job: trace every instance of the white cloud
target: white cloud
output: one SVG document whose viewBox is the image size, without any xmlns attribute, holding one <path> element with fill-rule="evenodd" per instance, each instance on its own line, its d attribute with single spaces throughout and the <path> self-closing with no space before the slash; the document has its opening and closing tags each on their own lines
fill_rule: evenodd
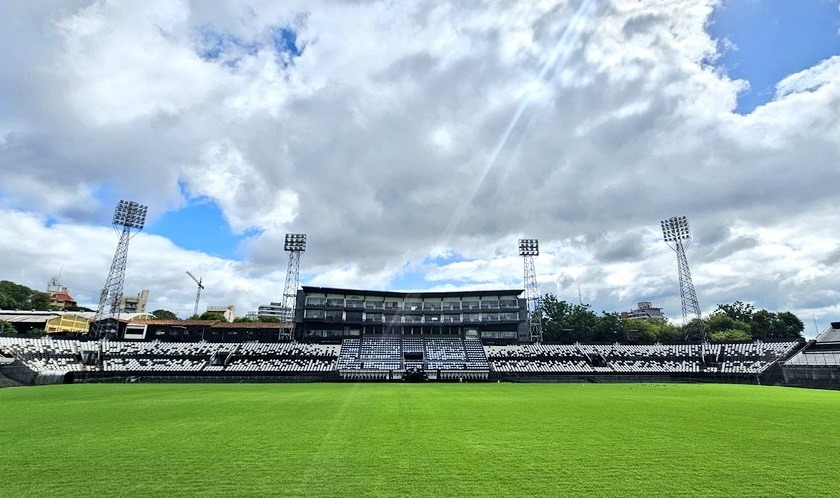
<svg viewBox="0 0 840 498">
<path fill-rule="evenodd" d="M 281 229 L 294 220 L 298 202 L 297 194 L 287 189 L 276 189 L 263 174 L 244 158 L 239 150 L 228 141 L 222 143 L 211 143 L 204 148 L 199 163 L 185 168 L 183 174 L 191 195 L 211 197 L 219 205 L 226 214 L 229 225 L 234 232 L 240 233 L 249 228 L 266 229 Z"/>
<path fill-rule="evenodd" d="M 818 90 L 825 85 L 835 84 L 840 76 L 840 55 L 825 59 L 818 64 L 803 71 L 787 76 L 776 85 L 776 99 L 799 93 L 813 92 Z"/>
<path fill-rule="evenodd" d="M 256 276 L 249 274 L 247 263 L 223 259 L 179 248 L 163 237 L 145 234 L 141 232 L 129 242 L 129 258 L 125 283 L 125 294 L 137 294 L 143 289 L 150 289 L 149 311 L 163 307 L 185 317 L 192 314 L 195 295 L 195 285 L 184 272 L 189 271 L 202 279 L 206 288 L 201 294 L 201 312 L 208 305 L 235 304 L 240 315 L 282 295 L 285 272 L 273 272 Z M 25 284 L 36 289 L 44 289 L 50 277 L 61 272 L 63 281 L 79 304 L 95 308 L 117 245 L 118 235 L 110 228 L 79 225 L 57 224 L 47 227 L 45 218 L 31 213 L 0 209 L 0 251 L 3 255 L 3 278 Z"/>
<path fill-rule="evenodd" d="M 229 261 L 177 248 L 161 238 L 139 235 L 129 261 L 150 275 L 144 282 L 163 302 L 188 308 L 193 290 L 185 269 L 220 283 L 207 298 L 248 308 L 280 295 L 286 260 L 281 248 L 284 231 L 303 231 L 311 237 L 303 261 L 305 282 L 323 286 L 388 287 L 407 271 L 424 273 L 430 286 L 520 286 L 521 265 L 515 254 L 515 238 L 527 234 L 543 241 L 538 270 L 543 289 L 575 301 L 579 288 L 597 309 L 628 309 L 641 299 L 654 301 L 676 318 L 679 309 L 674 257 L 654 232 L 659 219 L 686 214 L 698 237 L 689 255 L 704 311 L 734 298 L 826 316 L 837 311 L 837 296 L 823 291 L 837 275 L 824 261 L 840 242 L 828 227 L 840 177 L 840 92 L 836 56 L 778 83 L 776 98 L 745 117 L 732 113 L 746 82 L 732 80 L 710 65 L 722 46 L 705 31 L 716 0 L 592 2 L 587 18 L 574 18 L 582 2 L 500 2 L 477 6 L 423 1 L 395 9 L 387 3 L 252 2 L 248 4 L 94 1 L 52 9 L 35 4 L 0 6 L 0 16 L 21 21 L 0 37 L 0 204 L 6 219 L 7 240 L 18 240 L 30 231 L 39 242 L 6 246 L 0 275 L 34 285 L 47 280 L 59 260 L 83 269 L 75 286 L 95 296 L 104 276 L 81 282 L 105 270 L 114 242 L 92 226 L 107 220 L 111 209 L 101 199 L 102 190 L 148 203 L 153 217 L 183 204 L 182 193 L 215 201 L 234 232 L 259 231 L 244 241 L 245 261 Z M 225 59 L 201 58 L 197 39 L 204 28 L 240 41 L 236 53 Z M 276 27 L 293 27 L 303 54 L 290 62 L 266 41 Z M 437 265 L 423 260 L 455 252 L 466 261 Z M 97 243 L 48 245 L 57 235 L 68 240 L 91 238 Z M 42 225 L 46 217 L 59 220 L 51 229 Z"/>
<path fill-rule="evenodd" d="M 57 28 L 63 39 L 63 50 L 55 62 L 56 77 L 64 79 L 69 90 L 69 103 L 75 107 L 77 117 L 98 126 L 120 125 L 159 114 L 174 116 L 186 111 L 205 100 L 210 94 L 219 75 L 216 67 L 202 62 L 191 48 L 189 33 L 189 7 L 185 2 L 157 1 L 134 3 L 109 1 L 97 2 L 58 22 Z"/>
</svg>

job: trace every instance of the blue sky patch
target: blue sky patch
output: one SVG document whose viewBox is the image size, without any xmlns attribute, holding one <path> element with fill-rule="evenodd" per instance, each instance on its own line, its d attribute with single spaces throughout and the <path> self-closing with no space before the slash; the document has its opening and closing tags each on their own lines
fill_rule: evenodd
<svg viewBox="0 0 840 498">
<path fill-rule="evenodd" d="M 238 260 L 243 259 L 238 247 L 244 239 L 257 233 L 248 231 L 238 235 L 232 232 L 220 208 L 211 199 L 194 199 L 186 206 L 178 210 L 166 212 L 147 225 L 146 232 L 163 236 L 182 248 L 203 252 L 219 257 Z"/>
<path fill-rule="evenodd" d="M 256 54 L 260 47 L 255 43 L 245 41 L 231 34 L 227 33 L 218 32 L 209 27 L 203 27 L 198 29 L 198 36 L 196 50 L 199 56 L 203 59 L 209 61 L 221 61 L 234 64 L 240 60 L 242 56 L 247 55 L 251 56 Z"/>
<path fill-rule="evenodd" d="M 454 251 L 452 251 L 446 254 L 432 258 L 433 257 L 428 257 L 424 258 L 423 263 L 425 265 L 432 265 L 441 266 L 449 264 L 468 260 L 462 256 L 462 255 Z"/>
<path fill-rule="evenodd" d="M 291 28 L 284 26 L 282 27 L 276 27 L 269 30 L 272 48 L 273 46 L 279 62 L 284 65 L 292 63 L 293 59 L 302 55 L 305 45 L 298 45 L 297 32 Z"/>
<path fill-rule="evenodd" d="M 465 282 L 454 280 L 438 280 L 431 282 L 425 278 L 429 268 L 424 268 L 405 272 L 398 275 L 387 285 L 387 290 L 411 291 L 416 290 L 418 291 L 427 290 L 433 287 L 439 287 L 449 285 L 457 287 L 462 287 Z"/>
<path fill-rule="evenodd" d="M 712 36 L 719 40 L 728 39 L 736 47 L 725 49 L 717 63 L 731 78 L 748 80 L 751 88 L 739 95 L 736 113 L 748 114 L 757 107 L 772 100 L 775 93 L 775 85 L 786 76 L 806 69 L 834 55 L 840 54 L 840 12 L 836 1 L 820 0 L 727 0 L 712 15 L 709 31 Z"/>
<path fill-rule="evenodd" d="M 275 54 L 275 58 L 281 66 L 286 67 L 293 64 L 294 59 L 302 55 L 306 45 L 299 41 L 297 32 L 289 26 L 272 26 L 248 39 L 241 38 L 229 33 L 218 30 L 210 26 L 203 26 L 198 28 L 195 44 L 196 53 L 205 61 L 216 62 L 235 68 L 243 58 L 254 56 L 262 50 L 270 50 Z"/>
<path fill-rule="evenodd" d="M 462 255 L 454 251 L 443 255 L 434 257 L 427 257 L 423 259 L 420 265 L 405 264 L 402 271 L 388 285 L 388 289 L 411 290 L 423 290 L 428 288 L 450 284 L 455 285 L 462 285 L 464 282 L 452 281 L 430 281 L 425 278 L 432 267 L 440 267 L 449 264 L 466 260 Z"/>
</svg>

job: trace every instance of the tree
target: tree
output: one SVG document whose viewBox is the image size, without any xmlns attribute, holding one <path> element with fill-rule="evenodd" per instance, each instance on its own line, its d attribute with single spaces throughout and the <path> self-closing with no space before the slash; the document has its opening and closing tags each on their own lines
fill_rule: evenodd
<svg viewBox="0 0 840 498">
<path fill-rule="evenodd" d="M 750 324 L 751 335 L 753 339 L 767 339 L 772 337 L 775 318 L 776 318 L 774 314 L 764 309 L 754 312 L 752 321 Z"/>
<path fill-rule="evenodd" d="M 625 322 L 617 312 L 610 313 L 603 311 L 594 331 L 593 341 L 603 343 L 610 343 L 621 342 L 625 336 Z"/>
<path fill-rule="evenodd" d="M 12 323 L 0 320 L 0 333 L 2 333 L 13 334 L 17 332 L 13 324 Z"/>
<path fill-rule="evenodd" d="M 221 322 L 227 321 L 223 313 L 217 312 L 205 312 L 198 317 L 199 320 L 208 320 L 223 321 Z"/>
<path fill-rule="evenodd" d="M 571 343 L 579 341 L 592 342 L 598 319 L 594 312 L 589 309 L 589 305 L 576 305 L 563 300 L 559 300 L 553 294 L 546 294 L 541 301 L 541 308 L 543 312 L 543 340 L 547 343 Z"/>
<path fill-rule="evenodd" d="M 624 324 L 624 336 L 622 342 L 638 344 L 651 344 L 657 342 L 681 342 L 683 338 L 682 334 L 678 328 L 665 320 L 660 318 L 650 318 L 648 319 L 634 319 L 626 320 Z"/>
<path fill-rule="evenodd" d="M 735 320 L 749 324 L 755 311 L 754 306 L 753 305 L 736 300 L 733 304 L 718 304 L 717 308 L 713 314 L 723 314 Z"/>
<path fill-rule="evenodd" d="M 281 322 L 280 318 L 279 317 L 269 316 L 258 316 L 257 321 L 257 322 L 266 323 L 277 323 Z"/>
<path fill-rule="evenodd" d="M 154 314 L 154 319 L 161 320 L 179 320 L 176 314 L 170 311 L 163 309 L 158 309 L 151 312 L 153 316 Z"/>
<path fill-rule="evenodd" d="M 0 282 L 0 309 L 12 309 L 29 310 L 48 311 L 54 309 L 51 305 L 49 295 L 43 292 L 33 290 L 23 285 L 17 284 L 13 282 L 4 280 Z"/>
<path fill-rule="evenodd" d="M 726 329 L 713 332 L 708 335 L 711 342 L 720 342 L 743 341 L 747 341 L 752 339 L 749 330 L 731 329 Z"/>
<path fill-rule="evenodd" d="M 624 324 L 618 314 L 604 312 L 599 316 L 591 310 L 589 304 L 575 304 L 564 300 L 560 300 L 552 294 L 546 294 L 541 301 L 541 307 L 543 314 L 543 339 L 545 343 L 603 342 L 613 342 L 622 340 L 624 333 Z"/>
<path fill-rule="evenodd" d="M 36 291 L 32 291 L 29 301 L 30 305 L 30 309 L 37 310 L 52 310 L 56 308 L 51 305 L 49 294 L 42 292 Z"/>
<path fill-rule="evenodd" d="M 27 304 L 32 291 L 27 287 L 6 280 L 0 281 L 0 308 L 5 309 L 28 309 Z"/>
<path fill-rule="evenodd" d="M 69 306 L 64 310 L 67 311 L 88 312 L 95 312 L 96 310 L 81 306 Z"/>
<path fill-rule="evenodd" d="M 718 305 L 718 309 L 705 320 L 710 337 L 744 337 L 744 332 L 749 333 L 747 339 L 785 339 L 801 337 L 804 330 L 804 324 L 794 315 L 787 311 L 776 313 L 763 309 L 756 310 L 753 306 L 736 300 L 734 303 L 726 305 Z M 739 339 L 720 339 L 724 340 L 741 340 Z M 716 335 L 717 331 L 722 333 Z"/>
<path fill-rule="evenodd" d="M 736 330 L 744 332 L 748 335 L 750 335 L 750 327 L 749 322 L 745 322 L 734 318 L 730 314 L 722 312 L 714 312 L 706 318 L 705 323 L 706 332 L 711 336 L 714 333 L 727 330 Z"/>
<path fill-rule="evenodd" d="M 797 317 L 788 311 L 777 313 L 778 326 L 777 330 L 780 338 L 794 338 L 801 337 L 804 331 L 804 323 Z"/>
</svg>

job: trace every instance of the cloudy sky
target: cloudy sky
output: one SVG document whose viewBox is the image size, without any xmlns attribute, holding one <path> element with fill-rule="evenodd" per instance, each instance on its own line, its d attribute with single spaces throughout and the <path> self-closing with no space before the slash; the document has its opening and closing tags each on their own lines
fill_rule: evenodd
<svg viewBox="0 0 840 498">
<path fill-rule="evenodd" d="M 687 215 L 694 237 L 687 254 L 703 312 L 738 299 L 772 310 L 794 310 L 809 327 L 840 318 L 840 7 L 838 0 L 570 0 L 521 2 L 101 1 L 0 2 L 0 277 L 42 289 L 57 272 L 81 305 L 94 306 L 118 239 L 109 223 L 117 199 L 132 199 L 150 206 L 146 229 L 131 241 L 125 293 L 151 290 L 151 308 L 169 308 L 184 317 L 192 312 L 195 289 L 185 270 L 204 278 L 203 306 L 235 304 L 240 314 L 281 296 L 287 259 L 281 244 L 286 231 L 309 234 L 301 274 L 303 284 L 396 290 L 521 288 L 522 268 L 515 241 L 533 236 L 542 242 L 537 267 L 541 290 L 575 302 L 580 295 L 597 310 L 626 311 L 645 299 L 663 307 L 670 318 L 681 320 L 675 256 L 661 239 L 660 219 Z"/>
</svg>

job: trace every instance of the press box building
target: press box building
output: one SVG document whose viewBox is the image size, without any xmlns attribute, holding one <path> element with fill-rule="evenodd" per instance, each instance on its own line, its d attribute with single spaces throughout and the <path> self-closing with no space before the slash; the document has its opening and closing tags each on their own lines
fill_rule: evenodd
<svg viewBox="0 0 840 498">
<path fill-rule="evenodd" d="M 480 339 L 486 343 L 530 343 L 527 322 L 527 310 L 525 300 L 521 298 L 522 289 L 445 292 L 397 292 L 304 286 L 297 293 L 295 337 L 299 340 L 309 340 L 326 342 L 367 335 L 380 336 L 388 335 L 405 336 L 456 336 L 467 339 Z"/>
</svg>

